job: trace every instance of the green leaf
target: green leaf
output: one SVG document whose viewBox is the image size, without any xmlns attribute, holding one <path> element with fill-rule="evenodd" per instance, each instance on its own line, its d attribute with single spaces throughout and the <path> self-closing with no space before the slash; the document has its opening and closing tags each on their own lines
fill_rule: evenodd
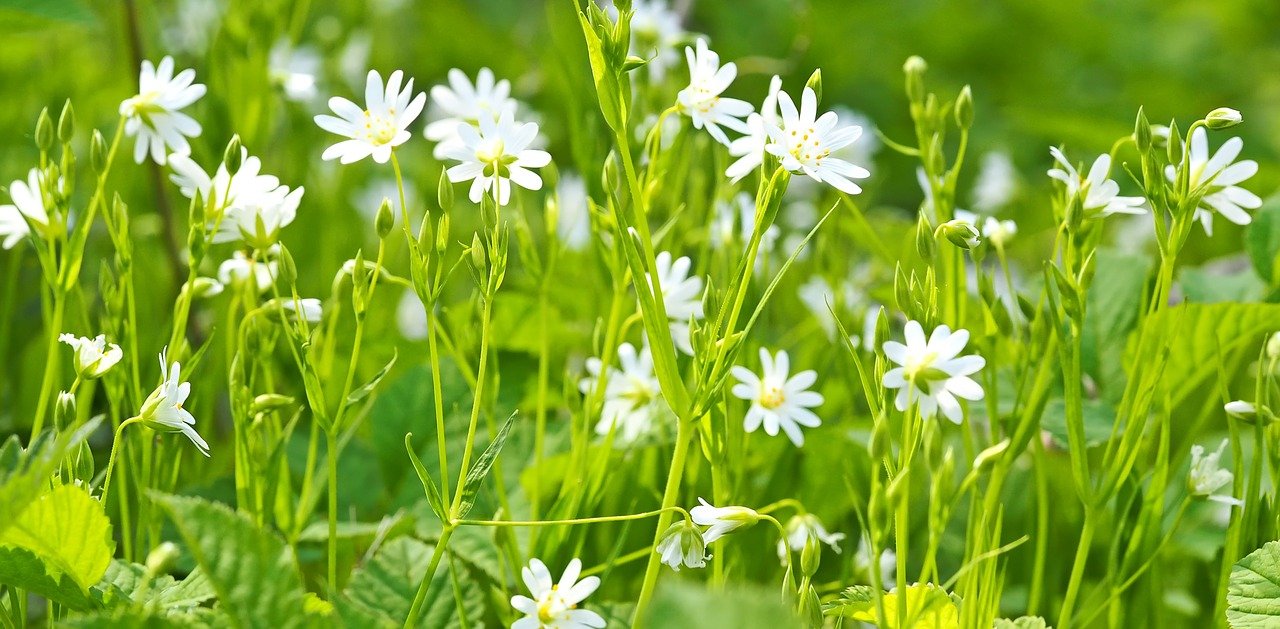
<svg viewBox="0 0 1280 629">
<path fill-rule="evenodd" d="M 1148 320 L 1145 325 L 1151 326 L 1151 333 L 1170 339 L 1170 354 L 1159 385 L 1170 398 L 1169 407 L 1176 408 L 1192 395 L 1198 394 L 1222 366 L 1224 359 L 1235 352 L 1243 350 L 1254 351 L 1262 341 L 1265 334 L 1280 329 L 1280 304 L 1182 304 L 1165 310 Z"/>
<path fill-rule="evenodd" d="M 183 609 L 195 607 L 215 598 L 216 593 L 210 580 L 201 568 L 197 568 L 181 581 L 158 579 L 156 584 L 154 584 L 150 601 L 166 609 Z"/>
<path fill-rule="evenodd" d="M 32 502 L 45 493 L 50 478 L 62 463 L 66 454 L 96 431 L 102 420 L 95 417 L 74 431 L 57 433 L 43 432 L 20 456 L 14 467 L 0 474 L 0 513 L 7 517 L 0 517 L 0 539 L 8 527 L 19 521 L 18 517 Z M 11 450 L 6 446 L 6 457 L 12 457 Z"/>
<path fill-rule="evenodd" d="M 1254 215 L 1253 220 L 1247 229 L 1245 235 L 1245 249 L 1249 255 L 1255 269 L 1260 277 L 1267 282 L 1274 285 L 1277 278 L 1277 258 L 1280 253 L 1280 195 L 1272 195 Z"/>
<path fill-rule="evenodd" d="M 39 556 L 55 579 L 65 574 L 85 592 L 101 580 L 111 562 L 114 546 L 111 535 L 111 524 L 101 504 L 78 485 L 61 485 L 42 497 L 22 512 L 0 536 L 0 545 L 27 549 Z"/>
<path fill-rule="evenodd" d="M 99 608 L 99 604 L 66 573 L 52 574 L 42 559 L 30 550 L 0 546 L 0 584 L 23 589 L 74 610 L 83 611 Z"/>
<path fill-rule="evenodd" d="M 1104 395 L 1111 401 L 1117 401 L 1124 387 L 1123 359 L 1126 339 L 1137 323 L 1142 307 L 1146 285 L 1151 263 L 1148 257 L 1099 248 L 1096 254 L 1096 268 L 1100 270 L 1094 277 L 1087 293 L 1087 311 L 1082 334 L 1082 366 L 1100 386 Z"/>
<path fill-rule="evenodd" d="M 377 551 L 371 561 L 355 570 L 344 592 L 339 610 L 349 626 L 401 627 L 409 613 L 418 586 L 426 572 L 435 547 L 409 537 L 399 537 L 388 542 Z M 416 626 L 438 628 L 460 626 L 448 567 L 442 564 L 433 577 L 423 607 L 423 614 Z M 480 626 L 484 597 L 483 591 L 462 571 L 458 571 L 468 626 Z"/>
<path fill-rule="evenodd" d="M 433 511 L 442 523 L 448 520 L 446 508 L 439 488 L 416 454 L 412 444 L 412 433 L 405 433 L 405 447 L 415 470 L 424 488 L 428 502 Z"/>
<path fill-rule="evenodd" d="M 932 584 L 908 586 L 906 598 L 908 626 L 917 629 L 959 629 L 958 608 L 955 601 L 941 588 Z M 824 614 L 828 616 L 840 616 L 868 623 L 876 623 L 877 613 L 874 592 L 869 586 L 856 586 L 847 589 L 840 597 L 825 606 Z M 883 629 L 898 629 L 897 613 L 899 602 L 898 593 L 888 592 L 883 595 L 883 600 L 886 622 L 880 625 Z"/>
<path fill-rule="evenodd" d="M 738 629 L 742 627 L 798 627 L 803 626 L 776 589 L 739 587 L 715 590 L 687 582 L 664 582 L 657 592 L 646 615 L 646 626 L 663 627 L 697 627 L 701 629 Z"/>
<path fill-rule="evenodd" d="M 1260 301 L 1265 294 L 1266 286 L 1253 269 L 1247 267 L 1231 272 L 1226 272 L 1213 268 L 1210 264 L 1199 267 L 1184 268 L 1181 272 L 1178 282 L 1182 289 L 1185 297 L 1189 302 L 1198 303 L 1249 302 Z"/>
<path fill-rule="evenodd" d="M 242 626 L 268 628 L 297 627 L 306 625 L 303 606 L 304 591 L 294 555 L 279 536 L 256 527 L 249 519 L 223 505 L 198 498 L 156 494 L 154 498 L 169 514 L 182 538 L 206 575 L 224 610 L 231 616 L 234 623 Z"/>
<path fill-rule="evenodd" d="M 494 439 L 477 460 L 468 473 L 464 484 L 456 516 L 458 518 L 464 518 L 474 505 L 475 499 L 481 485 L 485 479 L 501 451 L 505 443 L 518 412 L 512 413 L 504 423 Z"/>
<path fill-rule="evenodd" d="M 185 614 L 167 614 L 162 611 L 140 607 L 122 607 L 109 611 L 59 620 L 58 626 L 79 629 L 117 629 L 121 627 L 128 627 L 132 629 L 184 629 L 204 627 L 225 627 L 228 623 L 227 619 L 219 612 L 212 609 L 199 609 Z"/>
<path fill-rule="evenodd" d="M 346 399 L 346 403 L 348 406 L 356 404 L 370 395 L 390 371 L 394 365 L 398 357 L 398 351 L 393 350 L 393 355 L 389 362 L 385 365 L 367 382 L 351 392 Z"/>
<path fill-rule="evenodd" d="M 1255 628 L 1272 628 L 1280 625 L 1280 541 L 1272 541 L 1233 564 L 1228 583 L 1227 604 L 1227 619 L 1231 627 L 1238 629 Z"/>
</svg>

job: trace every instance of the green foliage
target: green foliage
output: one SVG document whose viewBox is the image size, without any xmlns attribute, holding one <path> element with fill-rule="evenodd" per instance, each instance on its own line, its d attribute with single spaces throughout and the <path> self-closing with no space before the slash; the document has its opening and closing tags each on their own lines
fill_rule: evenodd
<svg viewBox="0 0 1280 629">
<path fill-rule="evenodd" d="M 1231 364 L 1226 361 L 1242 352 L 1253 353 L 1265 334 L 1275 331 L 1280 320 L 1280 304 L 1229 304 L 1181 304 L 1163 311 L 1144 324 L 1154 333 L 1170 340 L 1170 349 L 1160 389 L 1169 396 L 1168 405 L 1175 409 L 1206 385 L 1213 383 L 1219 369 Z"/>
<path fill-rule="evenodd" d="M 417 588 L 430 562 L 434 547 L 408 537 L 399 537 L 384 544 L 369 561 L 355 571 L 344 592 L 338 611 L 350 626 L 400 627 L 408 615 Z M 481 625 L 483 595 L 478 585 L 470 579 L 466 570 L 443 569 L 434 574 L 418 626 L 440 628 Z M 466 616 L 459 618 L 451 575 L 456 575 Z"/>
<path fill-rule="evenodd" d="M 920 629 L 959 629 L 957 604 L 943 589 L 932 584 L 920 585 L 908 586 L 906 596 L 907 626 Z M 824 614 L 828 616 L 838 616 L 875 624 L 878 614 L 874 592 L 867 586 L 857 586 L 845 590 L 840 597 L 825 607 Z M 899 623 L 900 595 L 890 592 L 883 595 L 884 614 L 888 620 L 880 626 L 886 629 L 898 629 Z"/>
<path fill-rule="evenodd" d="M 100 504 L 81 487 L 73 485 L 64 485 L 55 488 L 20 513 L 0 536 L 0 546 L 29 550 L 42 560 L 50 577 L 57 579 L 65 574 L 84 592 L 101 579 L 111 561 L 114 544 L 111 539 L 111 523 Z"/>
<path fill-rule="evenodd" d="M 1274 627 L 1280 622 L 1280 541 L 1273 541 L 1254 551 L 1234 564 L 1230 573 L 1227 595 L 1227 619 L 1231 627 L 1239 629 Z"/>
<path fill-rule="evenodd" d="M 689 583 L 672 582 L 661 586 L 647 615 L 647 625 L 659 627 L 678 627 L 695 626 L 705 629 L 733 629 L 750 626 L 767 627 L 799 627 L 800 620 L 781 598 L 779 591 L 759 588 L 735 587 L 720 591 Z"/>
</svg>

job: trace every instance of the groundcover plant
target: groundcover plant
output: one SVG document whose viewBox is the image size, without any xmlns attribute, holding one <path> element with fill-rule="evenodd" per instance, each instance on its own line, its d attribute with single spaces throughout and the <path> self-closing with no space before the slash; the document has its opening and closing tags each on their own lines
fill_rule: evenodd
<svg viewBox="0 0 1280 629">
<path fill-rule="evenodd" d="M 1276 186 L 1275 119 L 1259 97 L 1244 103 L 1128 102 L 1117 89 L 1093 92 L 1118 101 L 1062 124 L 1047 106 L 1009 122 L 970 85 L 962 62 L 931 72 L 921 56 L 861 58 L 886 78 L 862 90 L 882 124 L 846 106 L 860 101 L 823 86 L 850 84 L 804 46 L 839 51 L 884 10 L 841 2 L 669 3 L 664 0 L 403 3 L 394 1 L 0 2 L 0 65 L 7 82 L 0 242 L 0 618 L 4 626 L 469 627 L 1280 627 L 1280 433 L 1272 399 L 1280 390 L 1280 201 L 1263 202 Z M 990 140 L 1030 130 L 1059 136 L 1014 159 Z M 953 10 L 919 52 L 935 47 L 973 16 Z M 768 20 L 803 15 L 787 41 L 770 41 Z M 1246 134 L 1255 115 L 1270 122 L 1271 143 Z M 1275 78 L 1244 81 L 1274 97 Z M 1248 15 L 1224 2 L 1219 17 Z"/>
</svg>

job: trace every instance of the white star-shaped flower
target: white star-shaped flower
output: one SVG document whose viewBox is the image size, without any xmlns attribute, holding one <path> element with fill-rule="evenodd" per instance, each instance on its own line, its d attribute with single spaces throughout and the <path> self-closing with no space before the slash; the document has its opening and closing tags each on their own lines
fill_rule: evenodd
<svg viewBox="0 0 1280 629">
<path fill-rule="evenodd" d="M 329 100 L 329 106 L 337 116 L 317 115 L 313 120 L 324 130 L 349 138 L 332 145 L 321 154 L 324 160 L 339 159 L 342 164 L 349 164 L 370 156 L 378 163 L 385 163 L 390 159 L 393 148 L 406 142 L 412 136 L 407 127 L 421 114 L 426 101 L 426 93 L 413 94 L 413 78 L 402 86 L 403 73 L 398 70 L 391 73 L 384 87 L 381 75 L 372 69 L 366 77 L 365 104 L 363 109 L 346 98 L 334 97 Z"/>
<path fill-rule="evenodd" d="M 737 398 L 750 401 L 751 405 L 744 419 L 744 431 L 753 432 L 762 425 L 769 436 L 777 435 L 780 428 L 797 447 L 804 446 L 804 437 L 800 427 L 818 427 L 822 422 L 810 409 L 821 405 L 824 400 L 822 395 L 808 389 L 816 382 L 817 374 L 815 370 L 806 370 L 791 376 L 788 352 L 781 350 L 774 355 L 762 347 L 759 354 L 762 366 L 762 374 L 758 376 L 747 368 L 735 365 L 730 372 L 739 381 L 730 392 Z"/>
<path fill-rule="evenodd" d="M 537 558 L 531 558 L 528 566 L 522 568 L 522 579 L 532 596 L 517 595 L 512 597 L 511 604 L 515 610 L 526 615 L 512 624 L 512 629 L 591 629 L 605 627 L 605 620 L 595 612 L 578 608 L 579 604 L 594 592 L 600 584 L 600 578 L 592 576 L 579 579 L 582 565 L 579 559 L 575 558 L 569 562 L 558 583 L 553 582 L 551 574 L 545 564 Z"/>
<path fill-rule="evenodd" d="M 1213 216 L 1215 212 L 1236 225 L 1248 225 L 1252 219 L 1247 211 L 1261 207 L 1263 201 L 1257 195 L 1237 185 L 1257 174 L 1258 164 L 1253 160 L 1235 161 L 1243 147 L 1243 141 L 1238 137 L 1234 137 L 1223 143 L 1213 155 L 1209 157 L 1207 133 L 1204 128 L 1197 128 L 1191 135 L 1189 144 L 1190 160 L 1189 184 L 1192 191 L 1204 184 L 1208 187 L 1195 212 L 1195 218 L 1199 220 L 1207 235 L 1212 235 Z M 1166 168 L 1166 174 L 1172 182 L 1176 179 L 1176 172 L 1172 165 Z"/>
<path fill-rule="evenodd" d="M 677 105 L 681 113 L 689 116 L 695 128 L 704 129 L 721 144 L 730 145 L 729 139 L 720 127 L 724 126 L 740 133 L 747 133 L 748 129 L 742 118 L 752 113 L 752 105 L 745 101 L 720 96 L 736 78 L 736 64 L 731 62 L 720 66 L 718 54 L 708 48 L 705 39 L 698 38 L 696 48 L 686 47 L 685 52 L 690 74 L 690 84 L 677 94 Z"/>
<path fill-rule="evenodd" d="M 1082 177 L 1065 155 L 1056 147 L 1051 147 L 1050 152 L 1059 166 L 1048 171 L 1048 175 L 1064 184 L 1068 197 L 1080 197 L 1082 206 L 1086 215 L 1105 217 L 1116 213 L 1131 214 L 1142 214 L 1146 213 L 1144 197 L 1118 196 L 1119 184 L 1109 178 L 1112 157 L 1108 154 L 1099 155 L 1093 163 L 1087 175 Z"/>
<path fill-rule="evenodd" d="M 535 123 L 516 123 L 509 112 L 505 112 L 496 120 L 486 117 L 480 119 L 478 130 L 468 125 L 456 127 L 461 143 L 448 147 L 443 157 L 461 162 L 447 169 L 448 179 L 453 183 L 472 181 L 468 197 L 474 203 L 480 203 L 485 192 L 490 192 L 499 205 L 506 205 L 510 199 L 512 183 L 530 190 L 539 190 L 542 186 L 541 177 L 530 169 L 544 167 L 550 163 L 551 157 L 546 151 L 529 148 L 537 136 L 539 126 Z"/>
<path fill-rule="evenodd" d="M 813 90 L 806 86 L 802 93 L 800 109 L 797 109 L 790 95 L 780 91 L 778 102 L 781 114 L 779 124 L 766 124 L 769 140 L 765 150 L 779 158 L 782 167 L 793 173 L 803 173 L 819 183 L 824 182 L 846 194 L 858 194 L 862 189 L 851 180 L 870 177 L 869 171 L 832 154 L 854 143 L 863 133 L 858 125 L 840 126 L 838 115 L 831 111 L 817 116 L 817 97 Z"/>
<path fill-rule="evenodd" d="M 934 417 L 940 408 L 945 417 L 958 424 L 962 421 L 963 413 L 957 398 L 975 401 L 983 398 L 984 392 L 981 386 L 969 376 L 985 367 L 985 360 L 979 355 L 958 356 L 969 340 L 969 331 L 961 329 L 953 333 L 946 325 L 938 326 L 927 340 L 920 324 L 915 320 L 906 322 L 904 333 L 906 344 L 888 340 L 884 345 L 885 357 L 898 365 L 884 374 L 882 384 L 887 388 L 899 390 L 895 398 L 895 407 L 903 412 L 912 404 L 918 404 L 921 416 L 927 419 Z"/>
<path fill-rule="evenodd" d="M 206 94 L 205 85 L 194 83 L 195 70 L 187 69 L 174 75 L 174 59 L 166 55 L 156 67 L 148 60 L 142 61 L 139 79 L 139 93 L 123 101 L 119 108 L 120 115 L 126 117 L 125 133 L 136 138 L 134 161 L 141 164 L 149 154 L 154 162 L 164 165 L 168 153 L 186 154 L 190 152 L 189 137 L 198 137 L 202 130 L 201 125 L 188 115 L 180 111 Z"/>
</svg>

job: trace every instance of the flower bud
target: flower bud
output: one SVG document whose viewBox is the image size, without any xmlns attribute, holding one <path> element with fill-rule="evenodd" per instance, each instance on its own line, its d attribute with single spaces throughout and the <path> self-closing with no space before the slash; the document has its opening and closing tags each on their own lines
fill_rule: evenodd
<svg viewBox="0 0 1280 629">
<path fill-rule="evenodd" d="M 447 249 L 449 236 L 450 224 L 450 219 L 448 214 L 444 214 L 440 218 L 437 224 L 436 237 L 436 250 L 439 256 L 443 256 Z"/>
<path fill-rule="evenodd" d="M 955 109 L 954 113 L 956 124 L 960 129 L 965 130 L 971 128 L 975 117 L 973 99 L 970 86 L 965 85 L 960 92 L 955 103 Z"/>
<path fill-rule="evenodd" d="M 971 224 L 960 219 L 953 219 L 942 224 L 938 229 L 938 232 L 954 245 L 962 249 L 969 250 L 974 248 L 980 243 L 979 234 L 976 228 Z"/>
<path fill-rule="evenodd" d="M 1169 162 L 1176 165 L 1181 163 L 1183 150 L 1182 139 L 1176 121 L 1171 121 L 1169 128 L 1169 134 L 1167 144 L 1167 149 Z"/>
<path fill-rule="evenodd" d="M 227 170 L 228 174 L 233 175 L 237 174 L 243 164 L 244 154 L 240 137 L 236 133 L 228 143 L 224 151 L 223 158 L 223 163 Z"/>
<path fill-rule="evenodd" d="M 483 274 L 486 268 L 486 260 L 484 248 L 478 234 L 473 234 L 473 240 L 468 250 L 471 258 L 471 262 L 473 266 L 479 273 Z"/>
<path fill-rule="evenodd" d="M 602 168 L 601 181 L 603 189 L 608 193 L 617 189 L 618 175 L 618 157 L 616 151 L 610 151 L 606 158 Z"/>
<path fill-rule="evenodd" d="M 876 320 L 874 336 L 874 351 L 880 351 L 884 344 L 890 337 L 890 328 L 889 317 L 885 308 L 883 306 L 879 308 Z"/>
<path fill-rule="evenodd" d="M 218 295 L 222 293 L 225 287 L 222 283 L 215 279 L 207 277 L 197 277 L 191 286 L 192 297 L 197 299 L 210 298 Z"/>
<path fill-rule="evenodd" d="M 1138 111 L 1135 123 L 1134 138 L 1136 144 L 1139 151 L 1145 154 L 1151 149 L 1153 140 L 1151 127 L 1145 115 L 1144 109 L 1141 106 Z"/>
<path fill-rule="evenodd" d="M 815 535 L 811 534 L 806 536 L 804 546 L 801 552 L 801 571 L 804 576 L 811 577 L 817 572 L 821 561 L 821 542 Z"/>
<path fill-rule="evenodd" d="M 1241 400 L 1235 400 L 1224 405 L 1224 409 L 1229 416 L 1239 420 L 1250 421 L 1256 416 L 1257 412 L 1256 406 L 1253 403 Z"/>
<path fill-rule="evenodd" d="M 915 237 L 915 242 L 917 253 L 924 262 L 928 263 L 933 260 L 935 249 L 935 238 L 933 229 L 925 212 L 919 212 Z"/>
<path fill-rule="evenodd" d="M 452 210 L 454 203 L 454 194 L 453 185 L 447 174 L 447 169 L 442 169 L 437 189 L 437 201 L 440 209 L 447 213 Z"/>
<path fill-rule="evenodd" d="M 280 394 L 262 394 L 255 397 L 252 402 L 250 409 L 251 414 L 255 414 L 287 408 L 293 405 L 295 401 L 293 397 Z"/>
<path fill-rule="evenodd" d="M 385 196 L 378 210 L 375 221 L 375 229 L 377 234 L 380 239 L 385 239 L 391 232 L 394 226 L 395 218 L 391 208 L 391 200 Z"/>
<path fill-rule="evenodd" d="M 174 543 L 166 541 L 159 545 L 148 554 L 145 563 L 146 573 L 151 579 L 167 572 L 174 565 L 180 554 L 178 547 Z"/>
<path fill-rule="evenodd" d="M 816 68 L 808 79 L 805 86 L 807 88 L 812 89 L 816 98 L 816 102 L 821 103 L 823 92 L 823 88 L 822 73 L 820 68 Z"/>
<path fill-rule="evenodd" d="M 1006 451 L 1011 443 L 1011 439 L 1007 438 L 1000 442 L 985 449 L 978 454 L 974 461 L 973 465 L 974 469 L 981 469 L 992 464 L 998 457 Z"/>
<path fill-rule="evenodd" d="M 37 122 L 35 136 L 37 147 L 43 152 L 49 151 L 52 146 L 54 139 L 54 133 L 53 124 L 48 112 L 47 107 L 40 112 Z"/>
<path fill-rule="evenodd" d="M 903 69 L 905 77 L 906 92 L 909 99 L 914 103 L 920 102 L 924 96 L 924 89 L 923 76 L 927 69 L 927 65 L 923 58 L 916 56 L 912 56 L 906 60 Z"/>
<path fill-rule="evenodd" d="M 65 102 L 58 121 L 58 139 L 62 144 L 70 143 L 74 136 L 75 120 L 74 111 L 70 99 Z"/>
<path fill-rule="evenodd" d="M 279 247 L 279 255 L 278 262 L 279 280 L 286 286 L 291 287 L 296 282 L 297 276 L 297 272 L 296 265 L 292 256 L 288 249 L 281 243 Z"/>
<path fill-rule="evenodd" d="M 1215 109 L 1208 114 L 1205 119 L 1206 125 L 1210 130 L 1221 130 L 1230 128 L 1235 126 L 1241 124 L 1243 120 L 1240 112 L 1234 109 L 1224 107 Z"/>
<path fill-rule="evenodd" d="M 55 426 L 62 428 L 70 426 L 74 423 L 77 411 L 77 401 L 74 394 L 66 391 L 61 391 L 57 397 L 54 412 L 54 416 Z"/>
<path fill-rule="evenodd" d="M 106 165 L 106 155 L 107 149 L 104 138 L 99 130 L 94 129 L 91 136 L 90 147 L 90 163 L 95 174 L 100 175 L 104 173 Z"/>
<path fill-rule="evenodd" d="M 647 65 L 648 60 L 634 55 L 627 55 L 623 61 L 622 66 L 622 72 L 630 72 Z"/>
</svg>

